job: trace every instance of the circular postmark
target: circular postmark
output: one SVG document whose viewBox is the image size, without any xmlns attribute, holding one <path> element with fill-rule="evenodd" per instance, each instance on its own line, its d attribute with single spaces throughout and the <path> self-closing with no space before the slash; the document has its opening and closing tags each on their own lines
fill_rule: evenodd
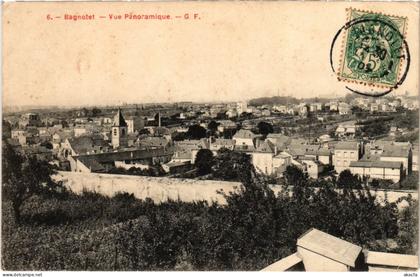
<svg viewBox="0 0 420 277">
<path fill-rule="evenodd" d="M 350 10 L 350 20 L 338 30 L 332 41 L 330 51 L 330 62 L 332 70 L 337 76 L 338 80 L 348 83 L 345 87 L 350 91 L 361 95 L 377 97 L 385 95 L 398 88 L 405 81 L 410 65 L 410 54 L 408 46 L 404 36 L 404 32 L 406 23 L 406 18 L 392 16 L 355 10 Z M 336 43 L 341 36 L 343 43 L 340 53 L 334 56 L 334 52 Z M 335 59 L 339 59 L 338 68 Z"/>
</svg>

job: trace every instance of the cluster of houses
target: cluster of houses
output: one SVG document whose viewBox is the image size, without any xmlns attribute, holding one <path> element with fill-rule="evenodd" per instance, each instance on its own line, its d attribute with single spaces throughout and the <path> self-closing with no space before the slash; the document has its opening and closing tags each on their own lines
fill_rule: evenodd
<svg viewBox="0 0 420 277">
<path fill-rule="evenodd" d="M 341 141 L 321 140 L 316 144 L 310 144 L 305 139 L 293 138 L 280 134 L 268 134 L 266 138 L 249 130 L 239 129 L 231 139 L 208 138 L 200 140 L 175 142 L 173 160 L 180 162 L 189 162 L 194 163 L 196 155 L 200 149 L 210 149 L 216 156 L 218 150 L 222 148 L 243 152 L 251 156 L 254 167 L 260 172 L 267 175 L 281 176 L 287 167 L 293 164 L 307 172 L 309 177 L 316 179 L 334 169 L 338 173 L 348 169 L 353 173 L 372 178 L 390 180 L 398 182 L 413 171 L 417 171 L 417 152 L 413 152 L 413 145 L 407 142 L 374 141 L 366 143 L 358 141 Z"/>
<path fill-rule="evenodd" d="M 242 122 L 242 128 L 238 130 L 235 122 L 228 119 L 218 120 L 217 133 L 231 132 L 231 138 L 215 138 L 211 136 L 200 140 L 189 140 L 173 141 L 173 134 L 187 132 L 188 128 L 180 126 L 162 127 L 160 113 L 155 116 L 124 116 L 120 109 L 111 117 L 96 117 L 92 119 L 76 118 L 71 126 L 63 122 L 57 121 L 42 124 L 39 114 L 31 113 L 23 115 L 14 128 L 10 128 L 9 142 L 20 147 L 21 150 L 57 164 L 60 168 L 80 172 L 106 172 L 115 167 L 145 169 L 152 165 L 160 164 L 167 173 L 174 174 L 190 169 L 194 162 L 199 149 L 209 149 L 216 155 L 223 148 L 249 154 L 256 169 L 263 174 L 280 177 L 288 165 L 296 165 L 306 172 L 312 178 L 316 179 L 323 175 L 328 175 L 334 171 L 338 173 L 346 169 L 363 176 L 379 179 L 385 179 L 398 182 L 413 171 L 417 171 L 417 158 L 418 146 L 407 142 L 402 143 L 389 141 L 358 141 L 353 138 L 359 126 L 353 121 L 342 122 L 336 129 L 336 135 L 340 140 L 333 139 L 327 135 L 320 136 L 316 143 L 278 133 L 272 133 L 265 136 L 253 133 L 246 120 Z M 326 108 L 345 114 L 351 110 L 349 103 L 333 102 L 325 103 L 300 104 L 293 107 L 293 111 L 303 115 L 309 112 L 320 111 Z M 232 106 L 232 112 L 240 113 L 252 111 L 245 101 Z M 361 105 L 367 104 L 371 106 L 379 103 L 357 98 L 352 102 Z M 281 112 L 289 112 L 287 106 L 273 106 L 272 109 Z M 380 103 L 397 106 L 396 101 Z M 222 106 L 214 105 L 212 109 L 219 111 Z M 402 101 L 397 101 L 400 106 Z M 264 106 L 259 110 L 264 111 Z"/>
<path fill-rule="evenodd" d="M 374 100 L 367 98 L 359 97 L 354 99 L 351 103 L 352 106 L 359 107 L 360 109 L 372 112 L 395 112 L 398 107 L 402 107 L 411 110 L 418 109 L 418 101 L 413 101 L 409 99 L 403 97 L 399 97 L 393 100 L 389 100 L 385 98 L 379 98 Z"/>
</svg>

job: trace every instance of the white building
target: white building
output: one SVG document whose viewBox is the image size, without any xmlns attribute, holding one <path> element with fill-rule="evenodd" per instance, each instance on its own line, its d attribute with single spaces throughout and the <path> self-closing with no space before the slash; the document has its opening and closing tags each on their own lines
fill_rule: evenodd
<svg viewBox="0 0 420 277">
<path fill-rule="evenodd" d="M 248 107 L 247 102 L 243 101 L 244 102 L 238 102 L 237 105 L 236 109 L 238 114 L 240 115 L 241 114 L 244 112 L 247 112 Z"/>
<path fill-rule="evenodd" d="M 335 145 L 334 152 L 333 160 L 333 164 L 337 173 L 340 173 L 345 170 L 349 169 L 351 161 L 357 161 L 360 159 L 361 155 L 360 143 L 355 141 L 341 141 Z"/>
<path fill-rule="evenodd" d="M 403 176 L 403 166 L 401 162 L 389 161 L 371 160 L 373 161 L 367 160 L 360 160 L 358 161 L 353 161 L 350 163 L 349 170 L 353 173 L 351 174 L 356 174 L 374 179 L 392 180 L 393 182 L 397 182 L 401 180 Z"/>
</svg>

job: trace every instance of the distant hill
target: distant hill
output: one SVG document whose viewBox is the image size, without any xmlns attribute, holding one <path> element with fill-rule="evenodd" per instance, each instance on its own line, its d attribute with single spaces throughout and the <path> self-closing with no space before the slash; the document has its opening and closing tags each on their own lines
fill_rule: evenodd
<svg viewBox="0 0 420 277">
<path fill-rule="evenodd" d="M 271 97 L 264 97 L 252 99 L 249 102 L 249 104 L 254 106 L 267 105 L 281 105 L 294 104 L 298 104 L 300 101 L 297 99 L 293 97 L 285 96 L 275 96 Z"/>
</svg>

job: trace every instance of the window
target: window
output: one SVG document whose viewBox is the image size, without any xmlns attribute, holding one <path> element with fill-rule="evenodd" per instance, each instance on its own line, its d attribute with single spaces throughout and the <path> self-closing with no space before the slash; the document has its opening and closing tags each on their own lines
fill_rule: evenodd
<svg viewBox="0 0 420 277">
<path fill-rule="evenodd" d="M 115 127 L 113 130 L 113 135 L 116 136 L 117 134 L 117 129 Z"/>
</svg>

